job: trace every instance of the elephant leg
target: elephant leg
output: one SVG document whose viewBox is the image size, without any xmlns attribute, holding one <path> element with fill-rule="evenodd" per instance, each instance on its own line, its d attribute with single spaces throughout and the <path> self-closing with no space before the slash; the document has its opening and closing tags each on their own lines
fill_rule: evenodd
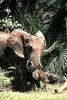
<svg viewBox="0 0 67 100">
<path fill-rule="evenodd" d="M 34 91 L 36 90 L 36 83 L 34 78 L 32 76 L 31 79 L 31 90 Z"/>
<path fill-rule="evenodd" d="M 20 90 L 20 76 L 19 72 L 17 68 L 17 64 L 15 67 L 16 67 L 15 74 L 15 79 L 10 82 L 12 82 L 12 86 L 13 90 L 17 90 L 16 91 Z"/>
<path fill-rule="evenodd" d="M 18 90 L 20 90 L 20 76 L 17 70 L 16 69 L 15 78 L 15 79 L 13 83 L 13 89 Z"/>
<path fill-rule="evenodd" d="M 27 75 L 26 71 L 25 66 L 20 65 L 17 67 L 18 71 L 20 78 L 19 76 L 20 84 L 20 91 L 25 92 L 27 89 Z"/>
<path fill-rule="evenodd" d="M 14 55 L 14 60 L 16 64 L 16 76 L 15 77 L 17 82 L 15 83 L 18 85 L 16 85 L 19 89 L 19 90 L 23 92 L 26 91 L 27 85 L 27 80 L 26 67 L 26 59 L 21 58 L 16 55 Z"/>
<path fill-rule="evenodd" d="M 39 89 L 40 87 L 40 80 L 35 80 L 32 76 L 31 78 L 31 87 L 33 91 L 37 89 L 35 88 Z"/>
<path fill-rule="evenodd" d="M 46 84 L 48 83 L 48 79 L 45 73 L 42 77 L 41 75 L 41 80 L 43 83 L 43 84 L 42 88 L 46 90 Z"/>
<path fill-rule="evenodd" d="M 43 82 L 42 85 L 41 89 L 42 87 L 43 91 L 45 89 L 46 91 L 46 82 Z"/>
<path fill-rule="evenodd" d="M 23 92 L 25 92 L 27 89 L 27 79 L 26 74 L 21 74 L 20 77 L 20 84 L 21 82 L 20 86 L 20 90 Z"/>
<path fill-rule="evenodd" d="M 36 87 L 39 89 L 41 87 L 40 84 L 40 80 L 35 80 Z"/>
<path fill-rule="evenodd" d="M 20 68 L 16 68 L 16 72 L 15 81 L 15 85 L 16 89 L 21 91 L 24 92 L 27 90 L 27 79 L 26 72 L 23 72 L 25 71 Z"/>
</svg>

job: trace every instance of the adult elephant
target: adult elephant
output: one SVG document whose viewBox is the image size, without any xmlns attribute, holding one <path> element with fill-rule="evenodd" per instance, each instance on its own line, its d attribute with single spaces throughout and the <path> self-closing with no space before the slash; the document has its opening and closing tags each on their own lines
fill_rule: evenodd
<svg viewBox="0 0 67 100">
<path fill-rule="evenodd" d="M 32 35 L 22 30 L 18 29 L 14 30 L 9 34 L 7 33 L 0 32 L 0 48 L 1 46 L 0 51 L 0 56 L 1 58 L 4 54 L 4 52 L 7 46 L 12 49 L 15 54 L 13 56 L 15 57 L 17 64 L 21 66 L 18 68 L 17 66 L 17 73 L 20 75 L 18 75 L 20 79 L 21 87 L 19 88 L 23 89 L 22 88 L 27 86 L 25 86 L 26 80 L 26 69 L 25 65 L 27 60 L 29 59 L 32 63 L 32 69 L 36 69 L 40 61 L 40 57 L 46 46 L 46 41 L 43 34 L 41 34 L 43 33 L 39 31 L 35 34 L 37 35 Z M 27 89 L 22 90 L 24 91 Z M 15 55 L 16 53 L 16 56 L 14 56 Z M 20 84 L 19 85 L 20 87 Z"/>
<path fill-rule="evenodd" d="M 16 54 L 21 56 L 21 57 L 26 59 L 26 63 L 29 63 L 27 65 L 29 66 L 26 66 L 27 68 L 25 71 L 28 69 L 29 72 L 31 72 L 32 72 L 32 74 L 30 74 L 30 75 L 33 75 L 34 70 L 35 71 L 37 69 L 40 62 L 40 57 L 46 47 L 46 41 L 44 36 L 42 32 L 40 31 L 39 31 L 34 35 L 28 34 L 30 33 L 25 32 L 22 30 L 17 29 L 13 31 L 12 30 L 11 35 L 9 39 L 9 44 L 12 44 L 10 46 L 14 48 Z M 32 79 L 28 79 L 32 81 L 30 82 L 33 83 L 35 79 L 32 78 L 32 76 L 29 77 Z M 40 83 L 39 82 L 38 79 L 36 85 Z M 23 42 L 23 46 L 22 44 Z M 19 52 L 16 52 L 17 51 Z M 29 74 L 29 73 L 28 74 L 29 76 Z M 22 78 L 21 79 L 22 81 Z"/>
</svg>

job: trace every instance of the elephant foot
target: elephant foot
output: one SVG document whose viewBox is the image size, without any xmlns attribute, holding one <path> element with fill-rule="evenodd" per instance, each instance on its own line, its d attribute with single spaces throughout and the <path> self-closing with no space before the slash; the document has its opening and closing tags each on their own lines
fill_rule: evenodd
<svg viewBox="0 0 67 100">
<path fill-rule="evenodd" d="M 26 92 L 28 90 L 26 89 L 20 89 L 20 92 Z"/>
<path fill-rule="evenodd" d="M 25 85 L 21 85 L 20 88 L 21 93 L 22 92 L 26 92 L 27 90 L 27 86 Z"/>
<path fill-rule="evenodd" d="M 27 85 L 25 81 L 24 84 L 22 82 L 20 86 L 20 90 L 21 92 L 26 92 L 27 91 Z M 23 82 L 23 81 L 22 81 Z"/>
</svg>

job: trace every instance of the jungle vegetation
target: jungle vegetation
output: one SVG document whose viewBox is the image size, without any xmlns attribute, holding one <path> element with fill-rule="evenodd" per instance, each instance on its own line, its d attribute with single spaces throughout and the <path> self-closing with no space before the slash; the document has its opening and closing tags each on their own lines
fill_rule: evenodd
<svg viewBox="0 0 67 100">
<path fill-rule="evenodd" d="M 67 10 L 67 1 L 65 0 L 0 0 L 0 31 L 10 32 L 14 29 L 19 28 L 31 33 L 31 34 L 35 34 L 38 30 L 42 31 L 46 39 L 47 45 L 47 51 L 44 51 L 44 52 L 41 58 L 41 62 L 43 69 L 49 72 L 59 75 L 63 76 L 65 74 L 66 76 L 67 72 L 67 14 L 66 16 Z"/>
</svg>

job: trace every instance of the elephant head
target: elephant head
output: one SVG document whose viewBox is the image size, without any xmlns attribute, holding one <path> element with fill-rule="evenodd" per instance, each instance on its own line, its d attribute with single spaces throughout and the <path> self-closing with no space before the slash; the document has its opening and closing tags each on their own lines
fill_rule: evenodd
<svg viewBox="0 0 67 100">
<path fill-rule="evenodd" d="M 24 37 L 26 47 L 27 46 L 33 47 L 32 48 L 32 52 L 31 50 L 30 57 L 29 56 L 30 60 L 31 62 L 32 60 L 33 66 L 33 67 L 37 67 L 40 61 L 40 57 L 46 47 L 46 41 L 44 36 L 42 32 L 40 31 L 39 31 L 35 34 L 37 35 L 31 35 L 27 37 Z"/>
<path fill-rule="evenodd" d="M 8 40 L 8 44 L 10 48 L 12 48 L 15 53 L 20 57 L 25 58 L 24 52 L 26 54 L 27 52 L 27 54 L 26 58 L 27 56 L 30 60 L 31 61 L 33 62 L 34 67 L 37 67 L 40 61 L 40 57 L 42 53 L 46 47 L 46 41 L 44 36 L 42 32 L 40 31 L 37 32 L 36 35 L 32 35 L 22 30 L 18 29 L 17 29 L 13 31 L 12 31 Z"/>
</svg>

